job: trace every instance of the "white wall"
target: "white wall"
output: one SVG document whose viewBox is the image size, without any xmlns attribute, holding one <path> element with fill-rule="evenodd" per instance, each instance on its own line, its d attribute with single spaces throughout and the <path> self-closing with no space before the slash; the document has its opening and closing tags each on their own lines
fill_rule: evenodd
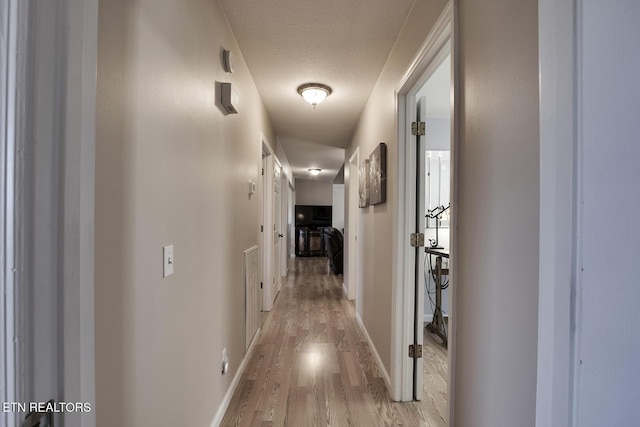
<svg viewBox="0 0 640 427">
<path fill-rule="evenodd" d="M 336 228 L 342 232 L 344 232 L 345 217 L 345 213 L 344 184 L 333 184 L 332 215 L 332 226 Z"/>
<path fill-rule="evenodd" d="M 217 2 L 197 0 L 187 2 L 102 0 L 99 11 L 99 39 L 96 161 L 95 243 L 96 353 L 96 414 L 99 426 L 183 425 L 208 426 L 212 421 L 244 355 L 244 322 L 243 251 L 259 243 L 259 196 L 248 197 L 247 180 L 258 182 L 262 132 L 276 149 L 275 140 L 265 109 L 242 56 Z M 225 115 L 217 104 L 216 82 L 233 82 L 241 100 L 238 115 Z M 162 245 L 174 244 L 175 274 L 162 278 Z M 234 74 L 223 73 L 220 57 L 222 47 L 233 50 L 237 66 Z M 230 360 L 230 372 L 223 377 L 220 372 L 221 351 L 226 346 Z"/>
<path fill-rule="evenodd" d="M 332 205 L 333 201 L 333 184 L 329 182 L 314 180 L 310 180 L 299 178 L 295 178 L 295 204 L 300 205 Z"/>
<path fill-rule="evenodd" d="M 632 0 L 618 0 L 604 3 L 585 0 L 578 2 L 582 8 L 578 23 L 581 42 L 578 87 L 579 98 L 578 141 L 578 226 L 576 239 L 578 268 L 577 279 L 576 321 L 577 325 L 575 370 L 576 426 L 640 425 L 640 409 L 638 405 L 640 376 L 640 335 L 637 328 L 639 318 L 637 304 L 640 299 L 639 279 L 640 275 L 640 198 L 638 190 L 640 179 L 640 147 L 638 143 L 640 132 L 640 86 L 637 79 L 640 72 L 640 29 L 637 20 L 640 15 L 640 3 Z"/>
<path fill-rule="evenodd" d="M 481 427 L 533 426 L 535 422 L 537 344 L 539 186 L 539 138 L 537 34 L 537 1 L 490 0 L 483 2 L 459 0 L 459 39 L 460 129 L 458 155 L 458 249 L 457 306 L 454 313 L 457 330 L 457 352 L 455 382 L 455 425 Z"/>
</svg>

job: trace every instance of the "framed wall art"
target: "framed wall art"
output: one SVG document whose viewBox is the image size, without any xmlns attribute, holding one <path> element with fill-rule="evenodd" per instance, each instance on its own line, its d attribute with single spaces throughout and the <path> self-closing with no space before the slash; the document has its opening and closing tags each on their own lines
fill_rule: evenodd
<svg viewBox="0 0 640 427">
<path fill-rule="evenodd" d="M 365 159 L 360 163 L 359 178 L 359 207 L 362 208 L 369 206 L 369 159 Z"/>
<path fill-rule="evenodd" d="M 385 143 L 380 143 L 372 153 L 369 158 L 369 179 L 370 183 L 369 188 L 369 202 L 372 206 L 386 202 L 386 181 L 387 165 L 386 163 L 387 151 Z"/>
</svg>

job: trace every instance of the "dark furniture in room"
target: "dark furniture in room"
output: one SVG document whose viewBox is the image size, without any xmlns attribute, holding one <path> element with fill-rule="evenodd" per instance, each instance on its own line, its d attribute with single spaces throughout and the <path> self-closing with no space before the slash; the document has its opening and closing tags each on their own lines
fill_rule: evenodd
<svg viewBox="0 0 640 427">
<path fill-rule="evenodd" d="M 326 252 L 322 232 L 322 228 L 314 227 L 296 227 L 296 256 L 325 256 Z"/>
<path fill-rule="evenodd" d="M 296 256 L 326 256 L 325 242 L 323 236 L 323 228 L 331 225 L 332 217 L 332 206 L 318 205 L 295 205 L 295 252 Z"/>
<path fill-rule="evenodd" d="M 329 260 L 330 269 L 334 274 L 339 275 L 343 274 L 343 236 L 340 231 L 333 227 L 324 227 L 323 232 L 324 244 L 327 252 L 327 256 Z"/>
</svg>

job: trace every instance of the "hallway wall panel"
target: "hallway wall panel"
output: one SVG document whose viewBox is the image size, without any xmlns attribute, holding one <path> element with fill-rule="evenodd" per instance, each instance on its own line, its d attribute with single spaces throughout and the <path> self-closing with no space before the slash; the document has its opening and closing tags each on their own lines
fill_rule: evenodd
<svg viewBox="0 0 640 427">
<path fill-rule="evenodd" d="M 537 0 L 493 0 L 482 2 L 459 0 L 460 111 L 458 205 L 457 350 L 456 370 L 455 425 L 484 427 L 533 426 L 535 422 L 537 348 L 539 244 L 539 190 L 540 174 L 539 141 Z"/>
<path fill-rule="evenodd" d="M 246 194 L 247 180 L 257 182 L 261 151 L 260 132 L 275 143 L 267 114 L 236 43 L 217 2 L 202 0 L 179 2 L 167 0 L 101 0 L 99 14 L 99 38 L 96 167 L 95 273 L 96 323 L 96 410 L 98 426 L 180 425 L 209 426 L 244 355 L 243 251 L 258 244 L 259 197 Z M 239 114 L 226 116 L 218 106 L 217 82 L 232 82 L 240 97 Z M 162 277 L 162 246 L 174 244 L 174 275 Z M 236 73 L 224 74 L 220 60 L 221 48 L 232 49 L 236 59 Z M 220 372 L 221 351 L 227 347 L 230 360 L 230 372 L 223 377 Z"/>
</svg>

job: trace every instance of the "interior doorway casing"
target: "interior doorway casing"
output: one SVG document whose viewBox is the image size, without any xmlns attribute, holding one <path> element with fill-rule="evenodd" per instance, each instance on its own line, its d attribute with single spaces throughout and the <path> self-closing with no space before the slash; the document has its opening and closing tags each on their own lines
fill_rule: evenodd
<svg viewBox="0 0 640 427">
<path fill-rule="evenodd" d="M 290 197 L 290 189 L 287 175 L 283 168 L 280 187 L 281 197 L 281 205 L 280 234 L 282 234 L 281 243 L 280 242 L 281 250 L 280 261 L 281 265 L 280 270 L 281 279 L 280 280 L 280 289 L 282 285 L 282 278 L 288 275 L 289 242 L 289 235 L 290 213 L 291 211 L 290 206 L 291 202 Z"/>
<path fill-rule="evenodd" d="M 346 247 L 347 257 L 346 269 L 347 285 L 347 298 L 350 300 L 356 300 L 356 311 L 361 314 L 361 308 L 360 306 L 362 298 L 358 298 L 360 288 L 359 281 L 362 276 L 359 271 L 359 249 L 358 244 L 359 226 L 359 200 L 358 196 L 359 164 L 359 149 L 357 148 L 349 159 L 348 172 L 348 210 L 346 231 L 347 235 L 347 243 Z"/>
<path fill-rule="evenodd" d="M 411 142 L 415 140 L 411 133 L 411 123 L 416 116 L 416 94 L 429 76 L 432 69 L 448 45 L 451 53 L 452 69 L 451 159 L 453 172 L 451 178 L 451 201 L 453 206 L 457 200 L 457 183 L 455 172 L 458 168 L 457 159 L 457 125 L 458 121 L 457 106 L 457 65 L 455 27 L 456 10 L 454 1 L 450 0 L 419 50 L 407 71 L 396 87 L 398 146 L 397 170 L 399 171 L 397 192 L 398 200 L 396 207 L 394 228 L 396 232 L 394 243 L 393 275 L 394 281 L 392 323 L 392 348 L 391 373 L 392 399 L 399 401 L 408 401 L 413 399 L 413 360 L 408 357 L 408 346 L 414 342 L 414 328 L 416 320 L 413 308 L 419 295 L 415 295 L 415 249 L 409 246 L 409 237 L 415 230 L 416 200 L 416 165 L 417 147 Z M 456 257 L 457 219 L 456 210 L 452 210 L 451 222 L 450 249 L 452 262 L 450 266 L 451 306 L 449 325 L 448 372 L 448 397 L 447 401 L 450 426 L 453 422 L 456 337 L 455 325 L 456 299 L 456 266 L 454 261 Z"/>
<path fill-rule="evenodd" d="M 273 249 L 271 254 L 273 262 L 272 294 L 270 299 L 274 300 L 281 288 L 282 280 L 282 267 L 281 263 L 282 253 L 282 200 L 283 195 L 282 186 L 283 169 L 278 159 L 274 155 L 273 180 L 271 190 L 273 198 L 273 226 L 271 227 L 273 235 Z"/>
<path fill-rule="evenodd" d="M 98 0 L 65 0 L 57 2 L 24 2 L 16 0 L 1 0 L 0 5 L 0 41 L 6 62 L 1 62 L 1 131 L 4 151 L 2 176 L 3 200 L 3 239 L 6 252 L 2 250 L 3 279 L 8 287 L 2 290 L 2 302 L 11 305 L 13 312 L 2 310 L 2 316 L 12 316 L 2 325 L 4 334 L 2 353 L 13 359 L 1 358 L 3 385 L 7 382 L 2 401 L 19 402 L 44 401 L 52 397 L 58 401 L 95 403 L 94 256 L 94 175 Z M 95 411 L 55 414 L 56 424 L 91 427 L 95 425 Z M 15 412 L 2 414 L 0 424 L 21 425 L 26 414 Z M 32 97 L 37 87 L 39 97 Z"/>
<path fill-rule="evenodd" d="M 262 311 L 272 311 L 274 295 L 272 291 L 274 272 L 273 251 L 274 241 L 273 243 L 274 207 L 274 195 L 273 186 L 275 162 L 275 157 L 274 152 L 265 136 L 261 135 L 262 158 L 261 163 L 261 183 L 260 187 L 261 193 L 261 237 L 260 241 L 261 245 L 262 279 Z"/>
</svg>

